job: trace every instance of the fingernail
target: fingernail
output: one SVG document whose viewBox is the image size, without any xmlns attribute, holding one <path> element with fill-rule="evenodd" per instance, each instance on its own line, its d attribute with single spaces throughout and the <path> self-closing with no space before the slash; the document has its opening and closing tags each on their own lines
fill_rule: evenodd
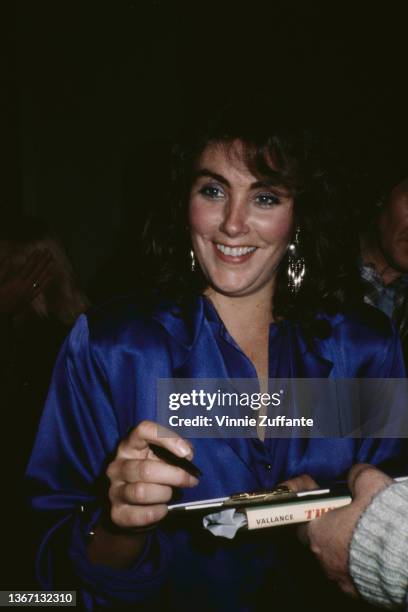
<svg viewBox="0 0 408 612">
<path fill-rule="evenodd" d="M 194 477 L 190 475 L 189 478 L 189 485 L 191 486 L 195 486 L 199 483 L 198 479 L 197 479 Z"/>
<path fill-rule="evenodd" d="M 187 456 L 191 451 L 191 449 L 189 445 L 185 442 L 183 441 L 179 441 L 177 445 L 177 447 L 179 451 L 183 456 Z"/>
</svg>

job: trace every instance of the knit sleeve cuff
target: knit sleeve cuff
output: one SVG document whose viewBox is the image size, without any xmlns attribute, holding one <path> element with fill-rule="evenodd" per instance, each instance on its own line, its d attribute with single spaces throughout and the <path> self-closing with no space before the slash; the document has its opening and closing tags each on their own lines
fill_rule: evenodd
<svg viewBox="0 0 408 612">
<path fill-rule="evenodd" d="M 385 607 L 394 607 L 403 604 L 407 597 L 408 587 L 408 482 L 392 484 L 377 495 L 370 504 L 360 518 L 353 535 L 350 547 L 349 563 L 350 573 L 360 594 L 371 603 Z"/>
</svg>

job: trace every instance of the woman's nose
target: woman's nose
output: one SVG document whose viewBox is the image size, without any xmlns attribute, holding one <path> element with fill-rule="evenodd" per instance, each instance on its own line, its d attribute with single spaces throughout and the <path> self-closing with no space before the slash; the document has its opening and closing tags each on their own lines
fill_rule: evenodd
<svg viewBox="0 0 408 612">
<path fill-rule="evenodd" d="M 224 211 L 223 218 L 220 228 L 224 233 L 231 237 L 247 234 L 249 232 L 248 219 L 248 212 L 245 202 L 231 201 L 226 204 Z"/>
</svg>

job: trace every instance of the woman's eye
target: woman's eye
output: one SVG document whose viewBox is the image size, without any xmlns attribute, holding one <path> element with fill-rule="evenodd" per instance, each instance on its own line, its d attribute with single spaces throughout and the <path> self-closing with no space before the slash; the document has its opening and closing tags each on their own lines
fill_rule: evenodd
<svg viewBox="0 0 408 612">
<path fill-rule="evenodd" d="M 199 191 L 199 193 L 211 199 L 219 199 L 224 197 L 224 193 L 223 192 L 219 187 L 210 185 L 207 185 L 202 187 Z"/>
<path fill-rule="evenodd" d="M 270 207 L 276 205 L 280 203 L 280 199 L 277 195 L 270 193 L 261 193 L 263 194 L 258 194 L 256 198 L 256 202 L 262 207 Z"/>
</svg>

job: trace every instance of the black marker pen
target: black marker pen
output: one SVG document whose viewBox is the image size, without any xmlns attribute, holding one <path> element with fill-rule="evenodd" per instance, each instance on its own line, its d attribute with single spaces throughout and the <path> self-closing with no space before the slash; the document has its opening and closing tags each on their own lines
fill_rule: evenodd
<svg viewBox="0 0 408 612">
<path fill-rule="evenodd" d="M 203 475 L 199 468 L 186 458 L 181 458 L 177 456 L 167 449 L 152 443 L 150 443 L 149 446 L 156 456 L 161 459 L 170 464 L 181 468 L 194 477 L 198 478 Z"/>
</svg>

